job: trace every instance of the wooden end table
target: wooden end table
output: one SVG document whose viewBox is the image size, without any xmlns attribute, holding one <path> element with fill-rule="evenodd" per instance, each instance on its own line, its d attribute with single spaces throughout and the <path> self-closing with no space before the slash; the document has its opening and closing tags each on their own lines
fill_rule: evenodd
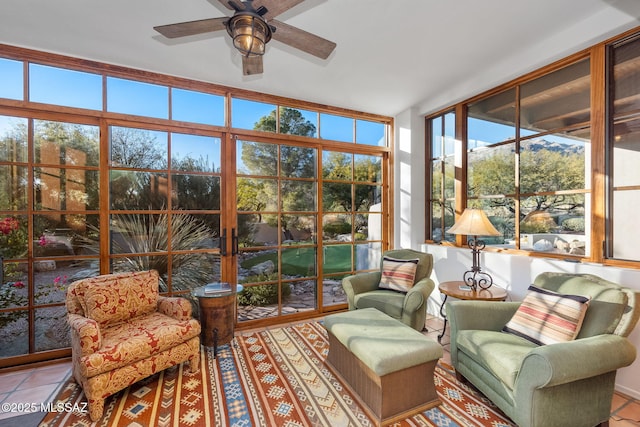
<svg viewBox="0 0 640 427">
<path fill-rule="evenodd" d="M 204 286 L 197 288 L 192 291 L 192 295 L 198 299 L 200 312 L 201 334 L 202 344 L 207 347 L 213 347 L 214 351 L 214 359 L 217 355 L 217 349 L 219 345 L 223 345 L 231 342 L 234 336 L 234 328 L 237 316 L 236 307 L 236 294 L 244 289 L 241 285 L 232 285 L 229 291 L 207 293 Z"/>
<path fill-rule="evenodd" d="M 489 288 L 485 289 L 479 288 L 475 291 L 466 289 L 469 285 L 463 281 L 447 281 L 439 284 L 438 288 L 441 294 L 445 294 L 440 309 L 440 314 L 444 320 L 444 324 L 442 332 L 438 337 L 438 341 L 440 342 L 446 331 L 447 319 L 444 309 L 447 298 L 450 296 L 457 299 L 464 300 L 491 301 L 505 301 L 508 295 L 507 291 L 503 288 L 493 285 Z"/>
</svg>

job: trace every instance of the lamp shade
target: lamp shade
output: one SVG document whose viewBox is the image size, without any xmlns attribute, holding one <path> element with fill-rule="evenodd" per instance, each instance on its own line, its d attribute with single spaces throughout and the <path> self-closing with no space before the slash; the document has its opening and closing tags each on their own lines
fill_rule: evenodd
<svg viewBox="0 0 640 427">
<path fill-rule="evenodd" d="M 453 226 L 446 232 L 453 234 L 477 236 L 497 236 L 501 234 L 492 224 L 482 210 L 478 209 L 466 209 Z"/>
</svg>

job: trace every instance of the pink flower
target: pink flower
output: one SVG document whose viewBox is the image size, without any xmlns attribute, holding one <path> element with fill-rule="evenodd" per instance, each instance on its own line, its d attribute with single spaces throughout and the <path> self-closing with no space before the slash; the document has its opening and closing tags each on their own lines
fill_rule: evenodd
<svg viewBox="0 0 640 427">
<path fill-rule="evenodd" d="M 55 288 L 58 290 L 64 290 L 64 286 L 67 282 L 67 280 L 68 276 L 66 275 L 62 276 L 58 276 L 54 279 L 53 283 Z"/>
<path fill-rule="evenodd" d="M 25 286 L 25 284 L 21 281 L 16 281 L 18 282 L 14 282 L 12 286 L 18 288 L 24 288 Z"/>
<path fill-rule="evenodd" d="M 13 217 L 5 217 L 4 219 L 0 221 L 0 233 L 7 235 L 11 233 L 13 231 L 18 229 L 19 227 L 19 223 L 17 219 Z"/>
<path fill-rule="evenodd" d="M 41 246 L 45 246 L 47 245 L 47 241 L 44 235 L 42 235 L 39 240 L 38 244 Z"/>
</svg>

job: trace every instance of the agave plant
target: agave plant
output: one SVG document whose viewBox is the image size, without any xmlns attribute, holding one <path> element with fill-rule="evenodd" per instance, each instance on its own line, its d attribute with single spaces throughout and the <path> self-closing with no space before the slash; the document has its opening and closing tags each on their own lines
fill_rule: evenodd
<svg viewBox="0 0 640 427">
<path fill-rule="evenodd" d="M 167 280 L 169 276 L 169 257 L 165 255 L 146 255 L 167 251 L 169 240 L 169 230 L 171 230 L 171 249 L 173 253 L 171 257 L 172 291 L 192 289 L 215 280 L 215 273 L 213 268 L 216 264 L 213 253 L 193 252 L 194 250 L 211 248 L 214 235 L 210 228 L 189 214 L 177 213 L 170 215 L 164 213 L 157 215 L 124 214 L 114 216 L 111 225 L 112 232 L 117 232 L 117 236 L 111 239 L 112 254 L 125 255 L 114 258 L 113 272 L 157 270 L 161 278 L 160 291 L 168 291 Z M 90 253 L 98 253 L 100 242 L 92 239 L 84 246 Z"/>
</svg>

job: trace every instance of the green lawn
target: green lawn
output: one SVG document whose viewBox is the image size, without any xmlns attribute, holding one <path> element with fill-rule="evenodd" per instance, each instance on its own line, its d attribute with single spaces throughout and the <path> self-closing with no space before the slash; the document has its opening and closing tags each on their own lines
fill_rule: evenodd
<svg viewBox="0 0 640 427">
<path fill-rule="evenodd" d="M 315 263 L 315 248 L 302 248 L 293 247 L 282 249 L 282 275 L 298 275 L 305 276 L 310 275 L 310 271 L 313 271 L 312 267 Z M 351 245 L 333 245 L 325 247 L 324 262 L 324 273 L 350 272 L 352 268 L 351 259 Z M 270 260 L 277 266 L 277 253 L 271 252 L 256 256 L 245 261 L 241 264 L 243 268 L 249 269 L 255 265 Z"/>
</svg>

